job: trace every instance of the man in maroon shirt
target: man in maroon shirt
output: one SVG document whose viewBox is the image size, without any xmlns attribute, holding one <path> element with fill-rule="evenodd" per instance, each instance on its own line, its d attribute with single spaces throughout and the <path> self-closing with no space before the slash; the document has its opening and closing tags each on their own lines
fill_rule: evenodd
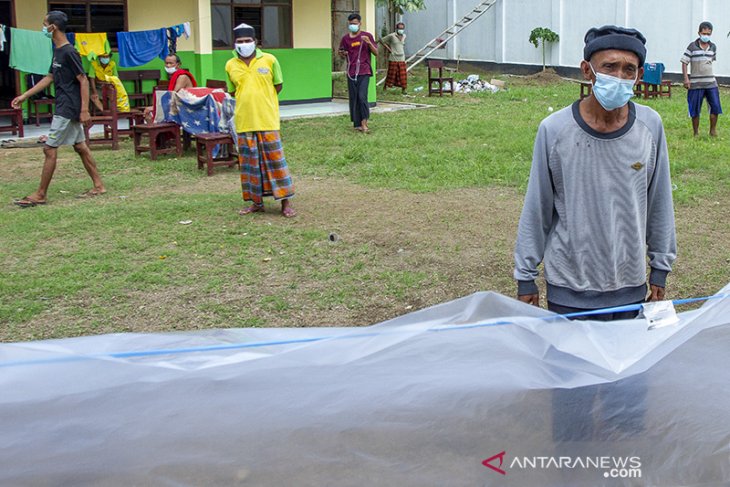
<svg viewBox="0 0 730 487">
<path fill-rule="evenodd" d="M 371 54 L 377 55 L 377 51 L 375 39 L 372 34 L 360 30 L 361 18 L 360 14 L 351 14 L 348 18 L 348 24 L 349 33 L 342 37 L 339 48 L 339 56 L 347 58 L 347 71 L 350 115 L 355 129 L 364 133 L 368 132 L 369 107 L 368 96 L 369 80 L 373 73 L 371 65 Z"/>
</svg>

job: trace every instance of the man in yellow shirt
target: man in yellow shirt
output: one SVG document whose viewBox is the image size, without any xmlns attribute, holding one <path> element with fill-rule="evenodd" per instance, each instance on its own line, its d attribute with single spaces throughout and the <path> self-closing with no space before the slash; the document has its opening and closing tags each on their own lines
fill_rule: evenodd
<svg viewBox="0 0 730 487">
<path fill-rule="evenodd" d="M 91 89 L 91 100 L 101 112 L 103 108 L 97 89 L 97 82 L 104 82 L 113 84 L 116 90 L 117 110 L 120 112 L 130 112 L 130 106 L 127 91 L 118 77 L 118 72 L 116 64 L 111 58 L 111 52 L 105 52 L 98 56 L 92 52 L 88 57 L 90 63 L 90 67 L 88 72 L 89 82 Z"/>
<path fill-rule="evenodd" d="M 281 214 L 289 218 L 296 215 L 289 200 L 294 194 L 292 180 L 284 155 L 279 132 L 280 126 L 278 95 L 282 88 L 283 80 L 280 65 L 275 57 L 256 48 L 256 38 L 254 28 L 246 24 L 241 24 L 234 29 L 236 56 L 227 62 L 225 68 L 229 78 L 235 87 L 236 105 L 234 119 L 236 128 L 243 199 L 253 203 L 239 212 L 241 216 L 264 211 L 263 196 L 271 195 L 276 200 L 281 200 Z"/>
</svg>

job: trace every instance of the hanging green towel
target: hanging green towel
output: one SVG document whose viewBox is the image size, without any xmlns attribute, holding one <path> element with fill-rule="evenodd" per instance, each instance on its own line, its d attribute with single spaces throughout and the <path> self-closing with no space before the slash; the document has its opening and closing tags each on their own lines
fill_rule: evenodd
<svg viewBox="0 0 730 487">
<path fill-rule="evenodd" d="M 41 31 L 35 31 L 23 29 L 11 28 L 11 40 L 10 67 L 28 73 L 45 75 L 49 73 L 52 60 L 52 41 L 45 36 Z"/>
</svg>

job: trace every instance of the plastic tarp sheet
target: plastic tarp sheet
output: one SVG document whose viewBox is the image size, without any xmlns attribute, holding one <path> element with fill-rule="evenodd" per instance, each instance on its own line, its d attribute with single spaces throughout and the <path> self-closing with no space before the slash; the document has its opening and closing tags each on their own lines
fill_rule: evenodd
<svg viewBox="0 0 730 487">
<path fill-rule="evenodd" d="M 695 310 L 681 313 L 678 325 L 648 331 L 643 319 L 616 322 L 570 321 L 494 293 L 480 293 L 366 328 L 235 329 L 165 334 L 122 334 L 0 345 L 0 485 L 189 486 L 540 486 L 727 486 L 730 478 L 730 298 L 711 299 Z"/>
</svg>

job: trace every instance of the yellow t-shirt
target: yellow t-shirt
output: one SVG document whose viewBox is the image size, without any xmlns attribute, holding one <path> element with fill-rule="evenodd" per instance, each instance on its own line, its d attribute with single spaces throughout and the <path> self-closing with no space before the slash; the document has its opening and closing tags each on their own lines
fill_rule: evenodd
<svg viewBox="0 0 730 487">
<path fill-rule="evenodd" d="M 82 58 L 86 57 L 91 53 L 98 55 L 111 52 L 109 41 L 106 33 L 75 33 L 75 46 Z"/>
<path fill-rule="evenodd" d="M 283 79 L 281 69 L 277 59 L 272 55 L 261 51 L 257 49 L 255 58 L 248 65 L 237 56 L 229 60 L 226 64 L 225 69 L 231 81 L 235 87 L 236 109 L 234 118 L 237 132 L 276 131 L 280 130 L 280 125 L 278 95 L 274 86 L 283 83 Z"/>
</svg>

